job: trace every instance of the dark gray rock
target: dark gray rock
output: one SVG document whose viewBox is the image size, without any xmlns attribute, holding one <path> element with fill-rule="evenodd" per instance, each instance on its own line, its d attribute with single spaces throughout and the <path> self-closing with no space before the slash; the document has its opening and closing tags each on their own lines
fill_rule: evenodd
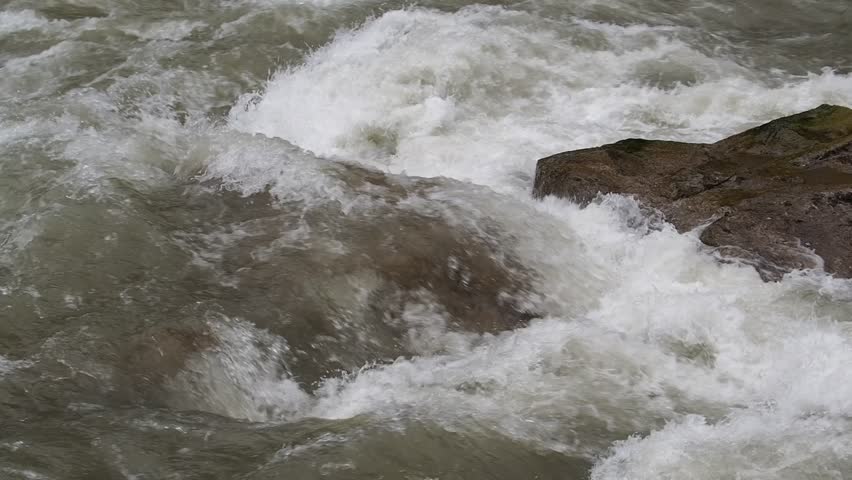
<svg viewBox="0 0 852 480">
<path fill-rule="evenodd" d="M 792 269 L 817 267 L 820 262 L 811 252 L 822 257 L 826 271 L 842 277 L 852 277 L 852 110 L 837 106 L 823 105 L 813 110 L 776 120 L 713 144 L 699 144 L 631 139 L 600 147 L 562 153 L 538 161 L 533 194 L 537 196 L 555 195 L 587 203 L 600 193 L 631 194 L 648 206 L 658 209 L 682 232 L 712 222 L 702 233 L 701 240 L 725 253 L 752 261 L 765 279 L 774 280 Z"/>
</svg>

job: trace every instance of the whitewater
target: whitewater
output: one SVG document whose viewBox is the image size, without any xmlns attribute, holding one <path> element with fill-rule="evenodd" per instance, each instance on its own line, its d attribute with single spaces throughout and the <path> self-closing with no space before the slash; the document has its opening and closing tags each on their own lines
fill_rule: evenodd
<svg viewBox="0 0 852 480">
<path fill-rule="evenodd" d="M 815 270 L 791 272 L 779 282 L 765 283 L 751 266 L 721 256 L 630 197 L 604 194 L 589 205 L 530 195 L 536 160 L 551 154 L 635 137 L 709 143 L 776 118 L 827 103 L 852 107 L 852 11 L 847 1 L 618 0 L 527 1 L 207 0 L 136 2 L 124 0 L 0 1 L 0 477 L 16 479 L 123 478 L 653 479 L 852 479 L 852 282 Z"/>
</svg>

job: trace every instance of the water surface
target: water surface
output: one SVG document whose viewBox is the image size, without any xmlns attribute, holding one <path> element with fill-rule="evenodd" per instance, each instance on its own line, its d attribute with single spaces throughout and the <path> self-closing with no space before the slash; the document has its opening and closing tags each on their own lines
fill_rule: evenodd
<svg viewBox="0 0 852 480">
<path fill-rule="evenodd" d="M 852 13 L 848 0 L 619 0 L 436 1 L 307 0 L 187 0 L 182 2 L 113 0 L 0 1 L 0 477 L 16 479 L 534 479 L 839 479 L 852 475 L 852 283 L 815 272 L 797 272 L 768 285 L 747 265 L 721 262 L 691 234 L 680 234 L 627 197 L 609 196 L 583 208 L 566 200 L 530 198 L 535 160 L 549 154 L 635 137 L 711 142 L 774 118 L 827 103 L 852 106 Z"/>
</svg>

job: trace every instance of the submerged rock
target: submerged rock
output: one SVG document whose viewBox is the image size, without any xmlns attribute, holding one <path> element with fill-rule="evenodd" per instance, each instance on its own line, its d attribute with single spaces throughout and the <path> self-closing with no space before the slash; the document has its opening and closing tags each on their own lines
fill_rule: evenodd
<svg viewBox="0 0 852 480">
<path fill-rule="evenodd" d="M 310 204 L 279 199 L 267 192 L 246 196 L 221 189 L 221 185 L 188 185 L 150 196 L 160 204 L 139 196 L 139 209 L 172 240 L 173 258 L 181 259 L 174 273 L 158 282 L 176 291 L 169 296 L 148 290 L 142 273 L 129 279 L 127 301 L 151 303 L 159 315 L 140 319 L 115 346 L 113 376 L 117 401 L 206 411 L 243 418 L 256 418 L 241 406 L 212 403 L 204 397 L 212 389 L 221 388 L 220 397 L 235 398 L 244 396 L 227 386 L 225 376 L 233 374 L 237 391 L 254 381 L 291 379 L 305 392 L 312 392 L 323 380 L 364 366 L 431 352 L 446 347 L 442 335 L 459 336 L 500 332 L 520 327 L 537 315 L 529 310 L 535 282 L 534 274 L 514 253 L 515 239 L 489 216 L 431 197 L 452 188 L 471 188 L 448 180 L 398 177 L 349 164 L 329 163 L 327 169 L 351 204 L 346 210 L 336 200 Z"/>
<path fill-rule="evenodd" d="M 823 105 L 810 111 L 779 119 L 712 144 L 699 144 L 631 139 L 600 147 L 562 153 L 537 161 L 534 196 L 556 195 L 587 203 L 600 193 L 631 194 L 648 206 L 658 209 L 682 232 L 710 223 L 699 237 L 705 244 L 719 248 L 722 253 L 752 261 L 765 280 L 776 280 L 790 270 L 823 266 L 826 271 L 842 277 L 852 277 L 852 110 L 840 106 Z"/>
</svg>

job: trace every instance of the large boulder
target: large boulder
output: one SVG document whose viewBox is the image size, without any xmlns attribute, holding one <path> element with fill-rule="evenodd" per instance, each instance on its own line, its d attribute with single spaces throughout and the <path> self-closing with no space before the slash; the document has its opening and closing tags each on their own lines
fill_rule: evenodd
<svg viewBox="0 0 852 480">
<path fill-rule="evenodd" d="M 600 193 L 632 194 L 646 206 L 658 209 L 682 232 L 710 223 L 699 237 L 705 244 L 720 248 L 723 254 L 751 260 L 766 280 L 774 280 L 790 270 L 823 266 L 826 271 L 842 277 L 852 277 L 852 109 L 837 106 L 823 105 L 810 111 L 779 119 L 712 144 L 699 144 L 631 139 L 600 147 L 562 153 L 538 161 L 533 194 L 539 197 L 554 195 L 587 203 Z"/>
</svg>

